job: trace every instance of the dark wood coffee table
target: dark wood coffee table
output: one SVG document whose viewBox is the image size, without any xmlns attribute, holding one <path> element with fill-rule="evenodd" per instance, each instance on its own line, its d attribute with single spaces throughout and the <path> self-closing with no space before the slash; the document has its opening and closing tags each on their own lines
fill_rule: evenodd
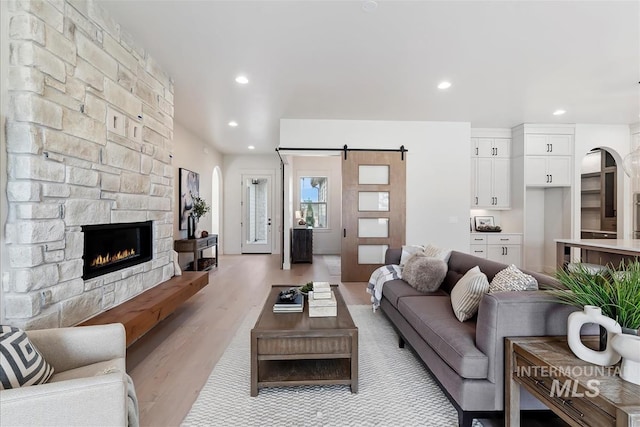
<svg viewBox="0 0 640 427">
<path fill-rule="evenodd" d="M 341 384 L 350 385 L 352 394 L 358 391 L 358 330 L 353 321 L 337 285 L 331 285 L 337 299 L 337 317 L 318 317 L 310 318 L 308 312 L 308 301 L 305 301 L 304 311 L 300 313 L 272 313 L 273 305 L 279 292 L 291 286 L 274 285 L 267 298 L 261 313 L 251 333 L 251 396 L 257 396 L 259 388 L 283 386 Z"/>
</svg>

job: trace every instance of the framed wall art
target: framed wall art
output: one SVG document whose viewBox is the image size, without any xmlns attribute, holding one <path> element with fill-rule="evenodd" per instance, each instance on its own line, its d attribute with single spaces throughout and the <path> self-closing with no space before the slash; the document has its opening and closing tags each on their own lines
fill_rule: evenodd
<svg viewBox="0 0 640 427">
<path fill-rule="evenodd" d="M 179 192 L 180 196 L 179 203 L 179 229 L 183 230 L 187 229 L 187 220 L 193 208 L 194 199 L 199 196 L 199 174 L 184 168 L 179 168 Z"/>
</svg>

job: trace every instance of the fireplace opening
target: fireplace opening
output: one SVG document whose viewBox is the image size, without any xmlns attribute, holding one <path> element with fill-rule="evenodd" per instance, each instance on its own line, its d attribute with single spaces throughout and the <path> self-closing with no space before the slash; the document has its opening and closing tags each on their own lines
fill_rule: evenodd
<svg viewBox="0 0 640 427">
<path fill-rule="evenodd" d="M 84 263 L 83 278 L 85 280 L 151 260 L 153 251 L 152 242 L 152 221 L 145 222 L 92 225 L 88 225 L 81 227 L 84 234 L 84 248 L 83 259 Z"/>
</svg>

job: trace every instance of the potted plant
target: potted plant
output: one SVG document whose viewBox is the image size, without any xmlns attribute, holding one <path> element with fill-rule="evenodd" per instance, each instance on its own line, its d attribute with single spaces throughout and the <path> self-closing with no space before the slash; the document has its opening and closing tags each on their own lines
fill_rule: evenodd
<svg viewBox="0 0 640 427">
<path fill-rule="evenodd" d="M 193 206 L 190 215 L 188 223 L 188 238 L 192 239 L 195 238 L 196 230 L 199 219 L 211 210 L 211 208 L 203 198 L 197 197 L 193 197 Z"/>
<path fill-rule="evenodd" d="M 590 306 L 600 307 L 602 314 L 615 320 L 622 328 L 623 333 L 637 335 L 640 327 L 640 260 L 623 262 L 617 269 L 607 268 L 600 272 L 594 272 L 580 263 L 576 264 L 574 268 L 566 270 L 562 269 L 556 273 L 556 277 L 564 289 L 556 289 L 551 291 L 561 302 L 579 307 Z"/>
</svg>

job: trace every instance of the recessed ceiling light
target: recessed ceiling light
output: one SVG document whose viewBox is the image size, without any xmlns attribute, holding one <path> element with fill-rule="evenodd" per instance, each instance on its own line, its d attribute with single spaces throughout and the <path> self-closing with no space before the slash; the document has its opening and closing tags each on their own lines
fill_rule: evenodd
<svg viewBox="0 0 640 427">
<path fill-rule="evenodd" d="M 237 127 L 238 125 L 238 123 L 234 121 L 231 121 L 227 124 L 232 127 Z"/>
<path fill-rule="evenodd" d="M 247 84 L 249 83 L 249 79 L 245 76 L 244 75 L 240 75 L 235 78 L 235 81 L 240 84 Z"/>
<path fill-rule="evenodd" d="M 442 82 L 438 84 L 438 88 L 442 90 L 450 88 L 452 84 L 450 82 L 446 81 L 442 81 Z"/>
<path fill-rule="evenodd" d="M 366 12 L 373 12 L 377 9 L 378 5 L 377 1 L 373 0 L 366 0 L 362 2 L 362 9 Z"/>
<path fill-rule="evenodd" d="M 255 148 L 255 146 L 251 145 L 247 147 L 249 150 L 254 150 Z"/>
<path fill-rule="evenodd" d="M 566 113 L 566 110 L 560 109 L 553 111 L 553 115 L 558 116 L 562 115 Z"/>
</svg>

